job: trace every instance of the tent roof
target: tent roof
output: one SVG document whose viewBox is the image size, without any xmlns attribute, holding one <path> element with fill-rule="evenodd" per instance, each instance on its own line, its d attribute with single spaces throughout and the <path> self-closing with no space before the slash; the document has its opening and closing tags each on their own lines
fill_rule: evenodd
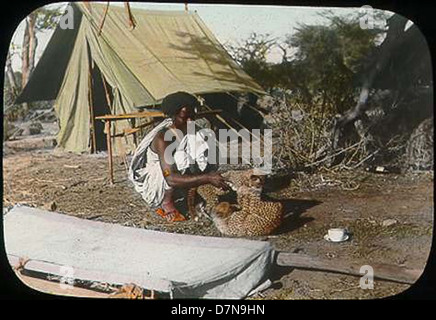
<svg viewBox="0 0 436 320">
<path fill-rule="evenodd" d="M 263 89 L 237 65 L 195 12 L 155 11 L 135 9 L 130 10 L 137 25 L 133 30 L 129 26 L 128 14 L 123 7 L 111 5 L 104 19 L 105 5 L 90 3 L 86 6 L 82 3 L 73 3 L 76 30 L 83 16 L 89 26 L 85 34 L 92 53 L 98 49 L 102 55 L 112 56 L 111 67 L 122 69 L 124 77 L 117 77 L 118 86 L 128 88 L 125 93 L 135 106 L 158 104 L 167 94 L 180 90 L 196 94 L 235 91 L 264 93 Z M 77 37 L 77 31 L 58 27 L 55 32 L 23 93 L 18 102 L 55 99 L 61 83 L 58 79 L 66 71 L 66 58 L 70 59 L 74 37 Z M 52 59 L 62 56 L 63 60 L 55 66 Z M 47 84 L 52 78 L 56 83 Z M 103 17 L 105 22 L 101 28 Z"/>
</svg>

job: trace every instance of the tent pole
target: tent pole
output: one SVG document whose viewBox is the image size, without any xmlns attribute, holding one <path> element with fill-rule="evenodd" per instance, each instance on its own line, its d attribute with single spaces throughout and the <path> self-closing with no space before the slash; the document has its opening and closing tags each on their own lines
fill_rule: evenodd
<svg viewBox="0 0 436 320">
<path fill-rule="evenodd" d="M 106 100 L 109 108 L 111 112 L 113 112 L 112 107 L 112 102 L 110 98 L 110 96 L 108 90 L 106 81 L 102 72 L 100 70 L 100 73 L 104 89 L 105 93 Z"/>
<path fill-rule="evenodd" d="M 91 149 L 91 153 L 97 153 L 96 142 L 95 123 L 93 105 L 93 101 L 92 80 L 92 74 L 91 65 L 89 62 L 88 75 L 88 102 L 90 117 L 91 137 L 91 143 L 92 141 Z"/>
<path fill-rule="evenodd" d="M 113 173 L 112 153 L 111 131 L 111 120 L 106 120 L 105 123 L 105 131 L 107 139 L 108 158 L 109 162 L 109 166 L 110 182 L 112 184 L 114 184 Z"/>
<path fill-rule="evenodd" d="M 110 121 L 109 119 L 105 121 L 105 129 L 107 137 L 107 143 L 108 159 L 109 163 L 110 183 L 112 184 L 114 183 L 113 178 L 113 158 L 111 130 L 111 119 Z M 105 78 L 102 72 L 100 70 L 100 73 L 105 93 L 106 100 L 110 111 L 113 113 L 113 108 L 106 82 Z"/>
<path fill-rule="evenodd" d="M 126 173 L 127 175 L 129 171 L 129 169 L 127 163 L 128 163 L 127 156 L 126 152 L 125 145 L 121 143 L 120 146 L 122 152 L 123 158 L 123 162 L 125 167 Z M 127 145 L 127 138 L 125 134 L 124 137 L 126 143 Z"/>
<path fill-rule="evenodd" d="M 237 135 L 241 137 L 241 139 L 246 141 L 246 140 L 243 136 L 239 134 L 239 132 L 228 123 L 224 118 L 217 114 L 215 114 L 215 117 L 219 120 L 229 128 L 234 131 L 235 131 Z M 209 110 L 212 111 L 212 108 L 207 105 L 204 102 L 203 105 L 204 106 Z M 247 142 L 250 143 L 250 141 Z"/>
<path fill-rule="evenodd" d="M 220 115 L 216 114 L 215 113 L 215 117 L 219 120 L 225 125 L 229 128 L 233 130 L 240 136 L 238 132 L 223 118 Z M 201 101 L 201 105 L 205 107 L 210 111 L 213 111 L 212 108 L 207 105 L 204 101 L 204 99 L 194 94 L 193 94 L 197 99 L 197 100 Z M 241 138 L 243 138 L 242 135 Z"/>
</svg>

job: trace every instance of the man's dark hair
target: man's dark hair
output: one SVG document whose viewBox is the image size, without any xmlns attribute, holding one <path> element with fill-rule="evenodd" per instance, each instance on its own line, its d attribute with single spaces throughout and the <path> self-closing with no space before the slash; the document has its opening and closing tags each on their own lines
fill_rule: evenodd
<svg viewBox="0 0 436 320">
<path fill-rule="evenodd" d="M 200 106 L 200 104 L 196 97 L 186 92 L 179 91 L 175 93 L 170 94 L 165 97 L 162 102 L 162 112 L 171 117 L 175 115 L 182 107 L 189 107 L 194 110 Z"/>
</svg>

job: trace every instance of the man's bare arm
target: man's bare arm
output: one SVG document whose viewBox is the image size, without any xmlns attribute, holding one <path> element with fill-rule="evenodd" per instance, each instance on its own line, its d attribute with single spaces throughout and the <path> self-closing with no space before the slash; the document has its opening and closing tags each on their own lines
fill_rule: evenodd
<svg viewBox="0 0 436 320">
<path fill-rule="evenodd" d="M 165 150 L 171 144 L 167 141 L 165 141 L 163 131 L 157 134 L 152 143 L 152 148 L 158 155 L 160 160 L 160 164 L 166 180 L 168 184 L 172 187 L 185 188 L 190 188 L 199 186 L 205 184 L 209 183 L 217 187 L 225 189 L 229 189 L 229 186 L 225 183 L 225 179 L 217 173 L 210 173 L 194 175 L 181 175 L 176 168 L 176 166 L 168 163 L 165 158 Z"/>
</svg>

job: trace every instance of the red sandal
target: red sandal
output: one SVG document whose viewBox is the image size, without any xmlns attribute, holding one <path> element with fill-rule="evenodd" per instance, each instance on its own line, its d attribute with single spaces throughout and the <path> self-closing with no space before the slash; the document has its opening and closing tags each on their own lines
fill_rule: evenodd
<svg viewBox="0 0 436 320">
<path fill-rule="evenodd" d="M 157 210 L 156 208 L 156 213 L 160 216 L 165 219 L 169 222 L 175 222 L 186 221 L 186 219 L 177 209 L 173 209 L 175 210 L 169 212 L 165 212 L 162 208 L 158 208 Z"/>
</svg>

